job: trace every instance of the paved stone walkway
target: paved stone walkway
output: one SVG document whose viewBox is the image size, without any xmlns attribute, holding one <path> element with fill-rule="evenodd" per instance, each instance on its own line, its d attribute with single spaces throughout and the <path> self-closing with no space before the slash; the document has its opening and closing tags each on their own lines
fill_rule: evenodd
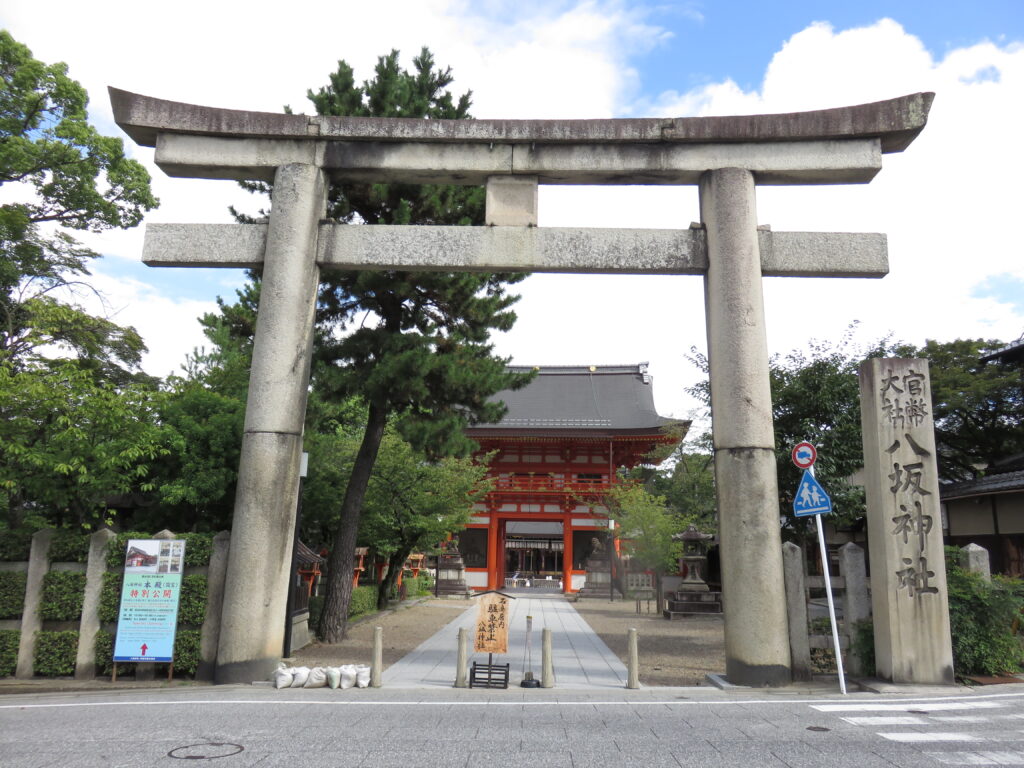
<svg viewBox="0 0 1024 768">
<path fill-rule="evenodd" d="M 571 604 L 561 595 L 540 595 L 512 590 L 508 593 L 514 596 L 510 619 L 509 654 L 495 657 L 495 663 L 510 663 L 510 687 L 517 687 L 528 669 L 532 669 L 535 678 L 539 680 L 541 675 L 541 631 L 545 628 L 552 629 L 552 646 L 556 688 L 586 690 L 624 688 L 627 680 L 627 668 L 590 628 Z M 477 609 L 474 605 L 402 659 L 387 669 L 383 675 L 383 684 L 389 688 L 417 688 L 452 687 L 455 679 L 458 630 L 463 627 L 473 629 Z M 527 616 L 532 616 L 532 664 L 528 663 L 526 650 Z M 487 654 L 473 654 L 471 644 L 469 662 L 477 661 L 486 662 Z"/>
</svg>

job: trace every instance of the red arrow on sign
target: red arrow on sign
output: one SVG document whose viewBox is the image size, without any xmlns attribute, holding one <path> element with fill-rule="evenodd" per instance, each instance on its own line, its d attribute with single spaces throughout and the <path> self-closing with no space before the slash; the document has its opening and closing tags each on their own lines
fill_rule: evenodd
<svg viewBox="0 0 1024 768">
<path fill-rule="evenodd" d="M 144 642 L 141 647 L 141 655 L 145 657 L 146 653 L 148 647 Z"/>
</svg>

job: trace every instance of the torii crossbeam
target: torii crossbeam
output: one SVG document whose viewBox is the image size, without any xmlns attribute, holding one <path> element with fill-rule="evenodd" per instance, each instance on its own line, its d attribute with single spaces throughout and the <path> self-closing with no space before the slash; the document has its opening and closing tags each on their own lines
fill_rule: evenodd
<svg viewBox="0 0 1024 768">
<path fill-rule="evenodd" d="M 160 100 L 110 88 L 116 122 L 140 145 L 156 147 L 155 162 L 172 177 L 274 181 L 270 222 L 250 225 L 148 225 L 143 260 L 154 266 L 262 266 L 263 276 L 215 677 L 220 684 L 266 679 L 280 658 L 316 293 L 320 269 L 468 270 L 688 274 L 704 275 L 726 631 L 727 678 L 735 684 L 763 686 L 789 683 L 790 665 L 761 276 L 880 277 L 887 273 L 886 237 L 878 234 L 778 233 L 757 226 L 755 185 L 868 183 L 881 168 L 883 153 L 903 151 L 925 126 L 933 95 L 925 92 L 873 104 L 790 114 L 695 118 L 583 120 L 436 120 L 326 117 L 223 110 Z M 700 185 L 701 224 L 676 230 L 537 228 L 538 184 Z M 486 184 L 488 227 L 350 226 L 321 223 L 330 181 Z"/>
</svg>

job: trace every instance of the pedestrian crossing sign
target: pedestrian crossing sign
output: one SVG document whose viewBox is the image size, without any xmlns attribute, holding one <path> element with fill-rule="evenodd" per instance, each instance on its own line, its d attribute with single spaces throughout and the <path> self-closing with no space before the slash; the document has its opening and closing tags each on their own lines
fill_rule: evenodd
<svg viewBox="0 0 1024 768">
<path fill-rule="evenodd" d="M 809 469 L 805 469 L 793 501 L 795 516 L 800 517 L 831 513 L 832 505 L 830 498 L 815 478 Z"/>
</svg>

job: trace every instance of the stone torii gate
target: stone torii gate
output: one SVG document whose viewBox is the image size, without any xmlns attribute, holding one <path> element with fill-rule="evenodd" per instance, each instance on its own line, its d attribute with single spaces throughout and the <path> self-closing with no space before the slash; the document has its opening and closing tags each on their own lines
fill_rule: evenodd
<svg viewBox="0 0 1024 768">
<path fill-rule="evenodd" d="M 690 274 L 704 276 L 726 630 L 727 677 L 732 683 L 770 687 L 791 681 L 761 276 L 881 277 L 888 271 L 885 235 L 775 232 L 757 226 L 755 185 L 868 183 L 882 167 L 882 154 L 903 151 L 925 126 L 933 95 L 924 93 L 866 105 L 802 113 L 732 117 L 583 120 L 436 120 L 326 117 L 234 111 L 177 103 L 110 89 L 116 122 L 140 145 L 155 147 L 155 162 L 170 176 L 274 182 L 268 224 L 147 225 L 143 259 L 150 266 L 209 266 L 262 268 L 263 280 L 254 348 L 215 678 L 219 684 L 266 679 L 280 658 L 315 305 L 320 269 L 452 270 Z M 699 185 L 701 225 L 679 230 L 537 228 L 537 184 L 636 184 Z M 322 221 L 328 184 L 333 181 L 486 184 L 486 227 L 346 226 Z"/>
</svg>

